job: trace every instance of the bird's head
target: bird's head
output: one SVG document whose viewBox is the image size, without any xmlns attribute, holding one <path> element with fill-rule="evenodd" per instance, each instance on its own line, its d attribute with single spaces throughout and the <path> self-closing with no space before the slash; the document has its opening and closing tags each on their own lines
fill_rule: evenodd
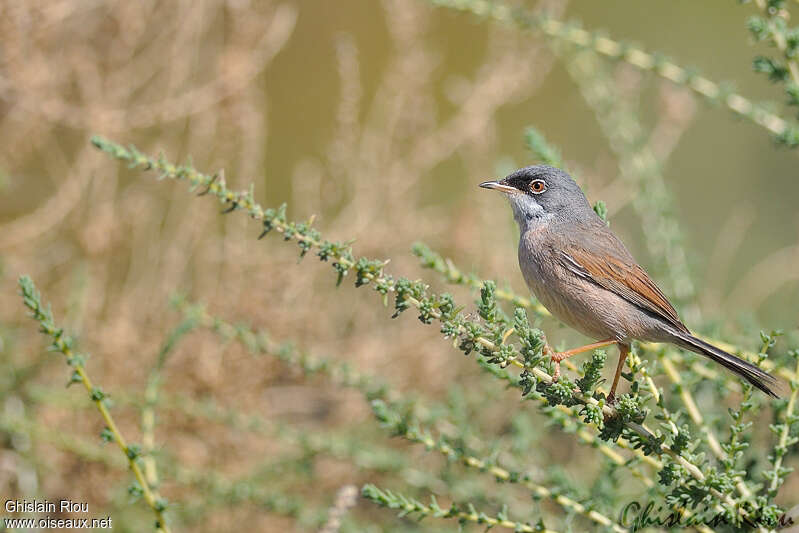
<svg viewBox="0 0 799 533">
<path fill-rule="evenodd" d="M 557 168 L 545 165 L 537 165 L 523 168 L 512 173 L 503 179 L 482 182 L 479 187 L 496 190 L 506 195 L 513 209 L 514 217 L 522 229 L 528 226 L 551 220 L 578 221 L 597 217 L 581 189 L 567 173 Z"/>
</svg>

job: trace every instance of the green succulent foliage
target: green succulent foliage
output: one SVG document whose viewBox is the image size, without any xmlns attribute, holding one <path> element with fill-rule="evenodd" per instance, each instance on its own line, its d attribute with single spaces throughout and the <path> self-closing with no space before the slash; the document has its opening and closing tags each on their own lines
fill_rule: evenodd
<svg viewBox="0 0 799 533">
<path fill-rule="evenodd" d="M 103 391 L 101 387 L 92 384 L 85 366 L 87 357 L 75 351 L 75 340 L 65 333 L 64 329 L 56 325 L 50 305 L 45 306 L 42 302 L 40 294 L 30 276 L 23 275 L 17 280 L 24 306 L 28 308 L 31 318 L 39 324 L 41 332 L 53 342 L 47 347 L 48 351 L 60 353 L 64 356 L 67 363 L 72 369 L 68 386 L 74 383 L 83 385 L 90 399 L 96 406 L 106 425 L 100 433 L 100 437 L 103 442 L 114 442 L 125 456 L 136 480 L 129 488 L 129 494 L 134 499 L 144 498 L 155 515 L 155 527 L 168 533 L 169 529 L 164 516 L 168 503 L 166 499 L 162 498 L 145 478 L 142 469 L 142 448 L 140 444 L 126 442 L 120 433 L 110 412 L 111 404 L 109 394 Z"/>
<path fill-rule="evenodd" d="M 752 62 L 752 67 L 755 72 L 765 75 L 773 83 L 781 85 L 785 93 L 787 106 L 799 106 L 799 68 L 796 61 L 799 50 L 799 27 L 793 27 L 789 25 L 790 15 L 786 1 L 760 0 L 755 3 L 760 10 L 759 14 L 750 16 L 746 22 L 746 26 L 756 43 L 766 45 L 770 50 L 770 55 L 756 55 Z M 786 143 L 792 140 L 793 135 L 786 135 L 784 139 Z"/>
</svg>

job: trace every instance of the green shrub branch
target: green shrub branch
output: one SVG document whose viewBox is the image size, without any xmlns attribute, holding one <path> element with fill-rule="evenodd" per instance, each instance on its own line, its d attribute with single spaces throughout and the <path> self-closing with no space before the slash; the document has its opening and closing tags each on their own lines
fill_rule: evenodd
<svg viewBox="0 0 799 533">
<path fill-rule="evenodd" d="M 752 65 L 754 71 L 765 75 L 770 82 L 783 86 L 788 106 L 799 107 L 799 66 L 797 62 L 797 55 L 799 51 L 799 27 L 789 27 L 790 15 L 787 4 L 785 0 L 754 0 L 760 14 L 748 18 L 747 27 L 756 41 L 765 43 L 777 49 L 778 53 L 776 57 L 759 55 L 754 58 Z M 798 142 L 794 136 L 793 141 Z"/>
<path fill-rule="evenodd" d="M 64 355 L 67 363 L 73 370 L 68 384 L 79 383 L 83 385 L 99 412 L 105 424 L 105 428 L 101 434 L 103 440 L 115 442 L 126 458 L 137 483 L 132 490 L 132 494 L 141 494 L 156 516 L 155 529 L 166 533 L 170 531 L 164 517 L 167 503 L 148 482 L 140 465 L 142 454 L 141 447 L 135 444 L 128 444 L 118 428 L 108 408 L 108 394 L 92 383 L 85 368 L 86 356 L 74 351 L 74 341 L 63 329 L 56 326 L 51 310 L 42 304 L 40 295 L 31 279 L 27 276 L 21 276 L 19 280 L 20 293 L 24 304 L 30 311 L 31 317 L 39 323 L 41 332 L 52 339 L 49 349 Z"/>
<path fill-rule="evenodd" d="M 449 9 L 467 12 L 484 19 L 489 19 L 499 23 L 513 25 L 519 28 L 539 31 L 548 38 L 590 49 L 599 54 L 614 60 L 623 61 L 641 70 L 653 73 L 674 83 L 686 87 L 710 102 L 720 104 L 736 114 L 764 128 L 773 134 L 777 142 L 792 147 L 799 145 L 799 125 L 794 121 L 789 121 L 770 111 L 767 106 L 755 103 L 731 89 L 732 84 L 715 82 L 706 77 L 699 75 L 695 69 L 685 68 L 659 54 L 650 53 L 638 47 L 612 39 L 600 33 L 582 29 L 576 22 L 564 22 L 540 13 L 534 14 L 523 8 L 517 8 L 489 0 L 428 0 L 431 4 Z"/>
<path fill-rule="evenodd" d="M 499 527 L 511 529 L 518 533 L 555 533 L 555 531 L 548 529 L 539 521 L 535 526 L 511 520 L 507 514 L 507 509 L 503 509 L 494 517 L 478 510 L 471 504 L 453 504 L 447 508 L 442 508 L 438 503 L 435 496 L 431 495 L 429 504 L 425 504 L 414 498 L 406 496 L 401 493 L 383 489 L 371 484 L 367 484 L 362 489 L 361 493 L 363 497 L 381 506 L 400 511 L 398 516 L 413 516 L 420 520 L 427 517 L 440 518 L 455 518 L 462 526 L 469 522 L 490 527 Z"/>
</svg>

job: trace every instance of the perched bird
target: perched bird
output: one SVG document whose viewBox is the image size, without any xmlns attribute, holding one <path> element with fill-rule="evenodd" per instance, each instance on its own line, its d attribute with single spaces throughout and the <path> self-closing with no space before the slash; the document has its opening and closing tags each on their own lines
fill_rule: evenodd
<svg viewBox="0 0 799 533">
<path fill-rule="evenodd" d="M 554 365 L 554 378 L 558 378 L 560 362 L 573 355 L 612 344 L 618 344 L 620 355 L 608 400 L 613 403 L 620 375 L 632 340 L 667 342 L 703 355 L 731 370 L 768 395 L 776 397 L 780 383 L 775 377 L 753 365 L 692 335 L 666 297 L 602 219 L 594 212 L 581 189 L 566 172 L 545 164 L 519 169 L 502 180 L 482 182 L 479 187 L 500 191 L 508 198 L 520 231 L 518 258 L 525 281 L 538 300 L 559 320 L 587 336 L 601 341 L 563 352 L 554 352 L 546 346 Z"/>
</svg>

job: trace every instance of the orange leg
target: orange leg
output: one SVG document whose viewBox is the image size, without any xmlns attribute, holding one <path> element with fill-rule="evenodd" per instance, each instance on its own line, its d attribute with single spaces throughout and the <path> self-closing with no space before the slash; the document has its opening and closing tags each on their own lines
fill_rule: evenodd
<svg viewBox="0 0 799 533">
<path fill-rule="evenodd" d="M 630 352 L 630 346 L 625 344 L 619 344 L 619 360 L 610 392 L 607 398 L 607 403 L 611 404 L 615 403 L 615 393 L 620 376 L 626 359 Z"/>
<path fill-rule="evenodd" d="M 547 344 L 544 349 L 544 353 L 548 353 L 554 364 L 553 381 L 557 381 L 560 375 L 560 362 L 574 355 L 595 349 L 605 347 L 617 343 L 616 339 L 605 339 L 607 340 L 600 341 L 590 344 L 562 352 L 553 352 Z"/>
</svg>

